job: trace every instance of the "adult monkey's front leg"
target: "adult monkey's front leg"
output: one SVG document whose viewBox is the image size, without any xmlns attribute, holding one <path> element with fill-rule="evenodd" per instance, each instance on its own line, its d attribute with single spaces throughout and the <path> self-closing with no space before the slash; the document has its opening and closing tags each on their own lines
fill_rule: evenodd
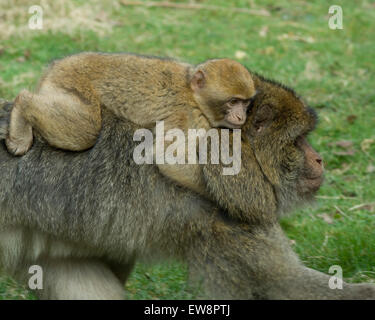
<svg viewBox="0 0 375 320">
<path fill-rule="evenodd" d="M 216 299 L 375 299 L 375 286 L 370 284 L 351 284 L 343 283 L 343 289 L 330 289 L 329 284 L 330 276 L 304 266 L 290 247 L 289 240 L 285 235 L 278 224 L 255 227 L 251 227 L 240 225 L 229 227 L 225 223 L 216 222 L 206 229 L 205 236 L 212 241 L 202 242 L 191 250 L 189 259 L 190 263 L 190 271 L 194 278 L 203 288 L 206 296 Z"/>
</svg>

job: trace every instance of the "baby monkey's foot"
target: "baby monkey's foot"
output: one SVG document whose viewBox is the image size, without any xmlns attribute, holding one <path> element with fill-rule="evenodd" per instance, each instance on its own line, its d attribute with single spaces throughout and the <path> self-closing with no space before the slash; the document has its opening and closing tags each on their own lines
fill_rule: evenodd
<svg viewBox="0 0 375 320">
<path fill-rule="evenodd" d="M 21 156 L 27 153 L 27 152 L 31 147 L 33 141 L 32 132 L 31 130 L 31 135 L 27 137 L 16 138 L 8 136 L 5 142 L 8 150 L 10 153 L 16 156 Z"/>
<path fill-rule="evenodd" d="M 27 98 L 30 98 L 30 93 L 24 90 L 19 94 L 14 103 L 10 118 L 9 133 L 5 141 L 7 148 L 9 152 L 16 156 L 22 156 L 31 148 L 33 140 L 32 127 L 24 118 L 21 113 L 22 108 L 24 104 L 28 103 Z"/>
</svg>

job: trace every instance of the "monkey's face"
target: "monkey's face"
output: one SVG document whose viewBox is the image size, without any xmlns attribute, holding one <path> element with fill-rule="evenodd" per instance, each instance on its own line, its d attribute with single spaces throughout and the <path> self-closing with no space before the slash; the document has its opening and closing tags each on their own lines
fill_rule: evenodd
<svg viewBox="0 0 375 320">
<path fill-rule="evenodd" d="M 200 66 L 193 75 L 190 84 L 195 98 L 200 108 L 207 118 L 213 127 L 239 128 L 245 123 L 247 116 L 247 109 L 256 92 L 254 86 L 254 82 L 248 70 L 238 63 L 228 59 L 209 60 Z"/>
<path fill-rule="evenodd" d="M 308 134 L 315 128 L 317 117 L 314 111 L 303 103 L 303 101 L 291 90 L 280 85 L 262 80 L 256 81 L 256 88 L 259 92 L 249 107 L 248 120 L 243 128 L 244 134 L 248 136 L 254 154 L 262 171 L 274 188 L 279 210 L 283 211 L 293 205 L 311 200 L 323 181 L 323 161 L 319 154 L 313 149 L 307 141 Z"/>
<path fill-rule="evenodd" d="M 225 102 L 221 109 L 223 109 L 222 118 L 219 122 L 219 126 L 230 128 L 240 128 L 245 122 L 247 118 L 247 112 L 251 99 L 244 99 L 233 97 L 228 100 L 230 101 Z"/>
<path fill-rule="evenodd" d="M 308 195 L 318 190 L 323 182 L 323 173 L 324 169 L 323 165 L 323 161 L 321 157 L 311 146 L 307 141 L 305 137 L 302 136 L 297 139 L 295 144 L 298 149 L 301 150 L 304 156 L 304 160 L 303 171 L 298 182 L 298 190 L 299 194 L 304 195 L 304 194 Z"/>
</svg>

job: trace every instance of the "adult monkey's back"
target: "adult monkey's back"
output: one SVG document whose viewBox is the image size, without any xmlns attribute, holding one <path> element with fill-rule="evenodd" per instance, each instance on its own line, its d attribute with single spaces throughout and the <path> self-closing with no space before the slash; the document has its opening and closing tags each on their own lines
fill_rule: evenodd
<svg viewBox="0 0 375 320">
<path fill-rule="evenodd" d="M 113 115 L 105 112 L 103 129 L 100 139 L 93 149 L 82 153 L 68 153 L 52 149 L 38 140 L 28 154 L 21 158 L 15 158 L 8 154 L 3 143 L 0 147 L 0 245 L 2 266 L 21 280 L 27 279 L 29 266 L 36 264 L 42 266 L 44 273 L 44 289 L 38 292 L 42 298 L 120 298 L 123 294 L 122 286 L 137 259 L 175 257 L 188 262 L 192 278 L 202 282 L 202 296 L 213 298 L 286 298 L 305 299 L 328 298 L 374 298 L 375 294 L 374 286 L 344 284 L 344 290 L 333 290 L 328 287 L 329 276 L 303 266 L 292 250 L 277 221 L 278 202 L 286 201 L 289 193 L 277 190 L 279 181 L 268 172 L 267 180 L 263 177 L 262 154 L 253 155 L 252 149 L 243 147 L 243 168 L 237 177 L 226 177 L 215 173 L 219 166 L 206 166 L 205 170 L 208 186 L 221 205 L 228 208 L 228 213 L 194 194 L 175 186 L 159 174 L 155 166 L 134 164 L 131 152 L 135 145 L 132 139 L 134 128 L 131 124 L 117 120 Z M 251 135 L 254 122 L 254 135 L 266 119 L 256 111 L 246 132 Z M 228 203 L 221 190 L 232 190 Z M 254 179 L 259 176 L 264 178 L 256 180 L 257 192 L 252 192 Z M 3 121 L 8 113 L 3 110 Z M 234 203 L 236 195 L 240 200 Z"/>
</svg>

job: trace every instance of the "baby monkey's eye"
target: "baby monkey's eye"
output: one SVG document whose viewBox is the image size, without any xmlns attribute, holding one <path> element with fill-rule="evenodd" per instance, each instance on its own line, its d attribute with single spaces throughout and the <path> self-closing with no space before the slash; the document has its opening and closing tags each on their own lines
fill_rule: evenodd
<svg viewBox="0 0 375 320">
<path fill-rule="evenodd" d="M 240 102 L 241 104 L 241 99 L 237 98 L 233 98 L 228 101 L 228 102 L 230 106 L 235 106 L 239 104 Z"/>
<path fill-rule="evenodd" d="M 243 99 L 237 98 L 233 98 L 228 101 L 228 103 L 229 105 L 235 107 L 233 106 L 238 106 L 242 105 L 244 107 L 248 107 L 250 105 L 251 101 L 251 99 Z"/>
</svg>

